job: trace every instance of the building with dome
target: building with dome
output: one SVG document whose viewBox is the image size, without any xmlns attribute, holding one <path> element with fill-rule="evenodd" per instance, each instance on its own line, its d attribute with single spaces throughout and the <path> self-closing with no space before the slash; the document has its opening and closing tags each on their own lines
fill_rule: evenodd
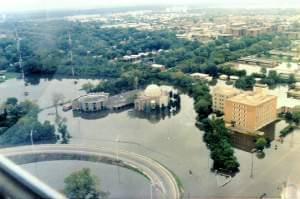
<svg viewBox="0 0 300 199">
<path fill-rule="evenodd" d="M 139 94 L 134 102 L 134 104 L 135 110 L 140 111 L 144 111 L 156 109 L 157 107 L 161 108 L 163 107 L 167 107 L 169 104 L 170 99 L 170 95 L 168 91 L 164 90 L 160 87 L 158 85 L 152 84 L 148 86 L 147 87 L 144 91 Z"/>
</svg>

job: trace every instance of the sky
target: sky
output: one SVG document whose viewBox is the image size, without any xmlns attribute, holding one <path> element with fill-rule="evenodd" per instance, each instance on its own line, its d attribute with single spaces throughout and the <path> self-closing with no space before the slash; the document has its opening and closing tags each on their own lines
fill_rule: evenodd
<svg viewBox="0 0 300 199">
<path fill-rule="evenodd" d="M 16 11 L 39 10 L 64 9 L 76 9 L 99 8 L 115 7 L 126 6 L 154 5 L 185 5 L 189 4 L 210 5 L 216 7 L 231 7 L 238 8 L 245 7 L 243 8 L 260 7 L 282 7 L 284 8 L 289 7 L 293 8 L 296 7 L 300 7 L 300 0 L 0 0 L 0 11 Z"/>
</svg>

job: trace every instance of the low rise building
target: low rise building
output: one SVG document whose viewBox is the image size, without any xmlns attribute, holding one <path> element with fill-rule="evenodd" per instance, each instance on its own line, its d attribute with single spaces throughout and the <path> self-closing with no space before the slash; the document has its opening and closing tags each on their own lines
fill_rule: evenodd
<svg viewBox="0 0 300 199">
<path fill-rule="evenodd" d="M 153 64 L 150 66 L 154 69 L 159 69 L 160 71 L 164 71 L 166 67 L 164 65 L 158 64 Z"/>
<path fill-rule="evenodd" d="M 207 74 L 201 73 L 193 73 L 189 75 L 195 79 L 207 81 L 211 81 L 212 79 L 212 77 Z"/>
<path fill-rule="evenodd" d="M 72 108 L 74 111 L 93 112 L 100 111 L 107 108 L 108 101 L 109 95 L 108 93 L 101 92 L 99 93 L 92 93 L 80 96 L 72 101 Z"/>
<path fill-rule="evenodd" d="M 267 89 L 263 88 L 256 88 L 252 91 L 244 92 L 240 94 L 230 98 L 225 101 L 224 110 L 224 119 L 226 123 L 231 124 L 232 129 L 239 132 L 249 134 L 255 134 L 258 130 L 276 120 L 277 116 L 277 96 L 267 94 Z"/>
<path fill-rule="evenodd" d="M 228 80 L 228 76 L 226 75 L 220 75 L 219 78 L 221 80 Z"/>
</svg>

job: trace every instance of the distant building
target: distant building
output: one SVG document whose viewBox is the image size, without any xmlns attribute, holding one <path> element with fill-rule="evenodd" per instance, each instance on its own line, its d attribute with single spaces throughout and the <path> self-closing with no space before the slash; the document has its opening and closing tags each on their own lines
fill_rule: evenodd
<svg viewBox="0 0 300 199">
<path fill-rule="evenodd" d="M 211 81 L 212 79 L 212 77 L 207 74 L 201 73 L 193 73 L 189 75 L 195 79 L 207 81 Z"/>
<path fill-rule="evenodd" d="M 160 71 L 164 71 L 166 67 L 164 65 L 158 64 L 152 64 L 151 67 L 155 69 L 159 69 Z"/>
<path fill-rule="evenodd" d="M 220 75 L 219 78 L 221 80 L 227 80 L 228 78 L 228 76 L 226 75 Z"/>
<path fill-rule="evenodd" d="M 217 39 L 229 39 L 229 40 L 233 39 L 233 35 L 232 34 L 228 34 L 222 33 L 223 34 L 218 34 L 217 37 Z"/>
<path fill-rule="evenodd" d="M 300 39 L 300 32 L 284 32 L 281 34 L 285 35 L 288 39 L 296 40 Z"/>
<path fill-rule="evenodd" d="M 255 37 L 262 33 L 262 29 L 260 28 L 249 28 L 251 29 L 247 29 L 246 33 L 248 36 L 252 36 Z"/>
<path fill-rule="evenodd" d="M 240 63 L 246 64 L 250 64 L 250 65 L 252 64 L 262 66 L 273 68 L 277 66 L 278 66 L 279 63 L 276 61 L 268 59 L 256 58 L 248 57 L 244 57 L 237 60 Z"/>
<path fill-rule="evenodd" d="M 72 101 L 72 108 L 73 110 L 78 111 L 89 112 L 100 111 L 107 108 L 108 101 L 109 95 L 110 94 L 102 92 L 100 93 L 92 93 L 80 96 Z"/>
<path fill-rule="evenodd" d="M 230 77 L 229 75 L 229 79 L 233 81 L 235 81 L 239 79 L 239 78 L 240 77 L 231 75 Z"/>
<path fill-rule="evenodd" d="M 217 111 L 224 112 L 224 109 L 225 101 L 229 98 L 239 94 L 240 92 L 239 90 L 232 87 L 226 86 L 216 86 L 213 90 L 212 97 L 213 105 L 212 107 L 214 111 Z"/>
<path fill-rule="evenodd" d="M 274 121 L 277 117 L 277 97 L 272 95 L 267 95 L 267 89 L 261 88 L 255 88 L 255 90 L 253 91 L 244 92 L 240 94 L 230 98 L 225 101 L 224 110 L 225 117 L 224 118 L 226 123 L 232 124 L 233 129 L 243 133 L 254 133 L 261 128 Z"/>
<path fill-rule="evenodd" d="M 142 111 L 144 111 L 148 109 L 154 109 L 157 107 L 162 108 L 163 106 L 166 107 L 168 106 L 170 99 L 169 92 L 164 90 L 158 86 L 154 84 L 150 84 L 143 92 L 141 92 L 135 100 L 134 103 L 135 110 Z"/>
</svg>

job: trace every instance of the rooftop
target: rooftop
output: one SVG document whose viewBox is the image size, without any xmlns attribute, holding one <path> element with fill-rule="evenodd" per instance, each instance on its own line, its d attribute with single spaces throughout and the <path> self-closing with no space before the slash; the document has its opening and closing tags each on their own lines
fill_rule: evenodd
<svg viewBox="0 0 300 199">
<path fill-rule="evenodd" d="M 252 106 L 256 106 L 277 98 L 276 96 L 267 94 L 263 91 L 265 90 L 261 88 L 254 91 L 252 91 L 244 92 L 229 99 L 228 100 L 230 101 L 239 103 Z"/>
<path fill-rule="evenodd" d="M 224 95 L 232 95 L 240 93 L 241 92 L 237 89 L 232 87 L 221 85 L 223 86 L 217 86 L 213 89 L 213 93 L 222 93 Z"/>
</svg>

